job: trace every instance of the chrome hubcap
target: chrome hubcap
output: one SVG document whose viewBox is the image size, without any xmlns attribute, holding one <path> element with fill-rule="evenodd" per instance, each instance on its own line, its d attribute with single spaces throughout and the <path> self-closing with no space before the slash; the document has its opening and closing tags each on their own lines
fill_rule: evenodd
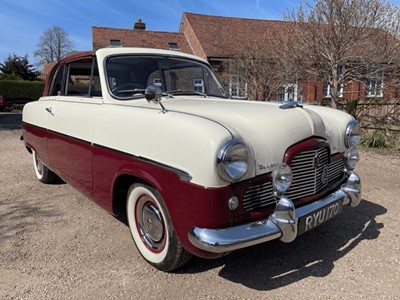
<svg viewBox="0 0 400 300">
<path fill-rule="evenodd" d="M 147 247 L 153 250 L 162 250 L 165 244 L 165 231 L 163 219 L 161 213 L 155 203 L 147 196 L 142 196 L 138 201 L 136 209 L 136 216 L 138 224 L 138 229 L 143 240 Z"/>
</svg>

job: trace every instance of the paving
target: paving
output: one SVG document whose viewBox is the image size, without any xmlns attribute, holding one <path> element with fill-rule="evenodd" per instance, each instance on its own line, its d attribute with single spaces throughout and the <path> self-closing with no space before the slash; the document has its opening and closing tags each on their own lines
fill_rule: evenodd
<svg viewBox="0 0 400 300">
<path fill-rule="evenodd" d="M 3 129 L 19 129 L 23 126 L 21 125 L 22 121 L 22 115 L 21 111 L 17 111 L 13 112 L 0 112 L 0 130 Z"/>
<path fill-rule="evenodd" d="M 363 180 L 363 202 L 353 210 L 345 206 L 343 213 L 287 245 L 277 240 L 235 252 L 218 260 L 207 260 L 195 258 L 187 265 L 173 273 L 163 273 L 153 268 L 143 260 L 134 245 L 127 226 L 116 219 L 66 184 L 44 185 L 37 181 L 34 175 L 31 156 L 20 141 L 21 129 L 8 129 L 5 125 L 0 132 L 0 299 L 338 299 L 400 299 L 400 156 L 398 152 L 384 155 L 369 151 L 361 151 L 362 159 L 357 169 Z"/>
</svg>

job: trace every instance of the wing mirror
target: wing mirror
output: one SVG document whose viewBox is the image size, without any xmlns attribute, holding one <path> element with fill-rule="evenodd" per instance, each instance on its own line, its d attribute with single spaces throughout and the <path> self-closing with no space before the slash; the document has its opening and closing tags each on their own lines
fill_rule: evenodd
<svg viewBox="0 0 400 300">
<path fill-rule="evenodd" d="M 149 103 L 152 102 L 161 106 L 163 114 L 164 113 L 168 112 L 167 111 L 161 102 L 161 99 L 163 95 L 162 91 L 160 87 L 155 85 L 149 85 L 145 90 L 145 95 L 146 99 Z"/>
<path fill-rule="evenodd" d="M 157 103 L 160 101 L 162 96 L 162 92 L 161 88 L 155 85 L 149 85 L 145 90 L 145 96 L 148 102 L 152 102 Z"/>
</svg>

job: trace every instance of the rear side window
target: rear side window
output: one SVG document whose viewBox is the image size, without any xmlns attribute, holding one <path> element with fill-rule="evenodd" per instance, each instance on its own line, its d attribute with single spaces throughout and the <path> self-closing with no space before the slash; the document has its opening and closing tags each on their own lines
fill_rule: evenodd
<svg viewBox="0 0 400 300">
<path fill-rule="evenodd" d="M 64 69 L 65 65 L 60 65 L 55 74 L 49 95 L 52 96 L 60 95 L 62 92 L 62 82 L 64 74 Z"/>
</svg>

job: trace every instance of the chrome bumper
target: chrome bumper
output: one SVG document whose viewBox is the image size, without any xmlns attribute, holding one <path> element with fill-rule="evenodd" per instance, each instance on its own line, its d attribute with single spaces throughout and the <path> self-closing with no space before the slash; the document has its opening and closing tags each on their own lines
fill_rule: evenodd
<svg viewBox="0 0 400 300">
<path fill-rule="evenodd" d="M 347 205 L 353 207 L 357 206 L 361 200 L 361 184 L 360 177 L 355 173 L 351 173 L 350 177 L 342 187 L 337 191 L 322 199 L 302 207 L 296 209 L 292 201 L 284 196 L 280 197 L 274 212 L 266 219 L 238 226 L 221 229 L 210 229 L 194 227 L 189 231 L 189 241 L 196 247 L 203 250 L 215 253 L 221 253 L 228 252 L 279 238 L 284 242 L 291 242 L 299 235 L 299 219 L 302 223 L 302 227 L 301 231 L 307 231 L 317 226 L 340 212 L 338 206 Z"/>
</svg>

